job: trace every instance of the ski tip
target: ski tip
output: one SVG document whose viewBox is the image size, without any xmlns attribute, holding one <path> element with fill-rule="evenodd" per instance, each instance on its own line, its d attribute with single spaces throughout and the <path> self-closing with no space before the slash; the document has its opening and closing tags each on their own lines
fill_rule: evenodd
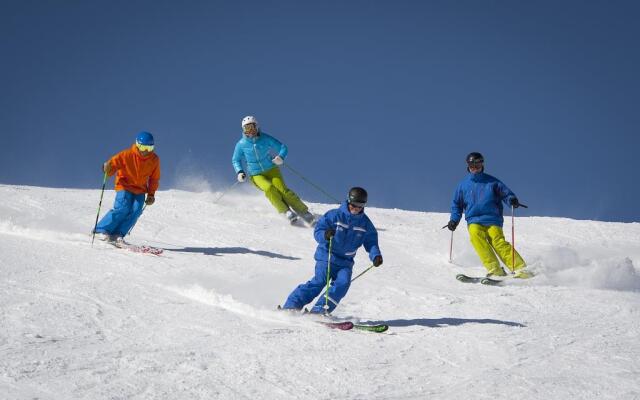
<svg viewBox="0 0 640 400">
<path fill-rule="evenodd" d="M 332 322 L 316 321 L 319 323 L 327 327 L 332 329 L 345 330 L 349 330 L 354 328 L 354 324 L 353 323 L 349 321 L 339 322 Z"/>
<path fill-rule="evenodd" d="M 503 284 L 503 281 L 489 278 L 484 278 L 479 282 L 484 285 L 495 286 L 499 286 Z"/>
</svg>

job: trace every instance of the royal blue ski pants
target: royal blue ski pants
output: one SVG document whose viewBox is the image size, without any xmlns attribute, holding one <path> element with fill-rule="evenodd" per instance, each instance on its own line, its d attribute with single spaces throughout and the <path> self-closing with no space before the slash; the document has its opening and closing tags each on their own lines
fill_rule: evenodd
<svg viewBox="0 0 640 400">
<path fill-rule="evenodd" d="M 116 197 L 114 203 L 113 209 L 108 212 L 99 222 L 96 228 L 96 233 L 104 233 L 124 237 L 135 224 L 141 214 L 145 199 L 145 194 L 137 194 L 124 190 L 116 191 Z"/>
<path fill-rule="evenodd" d="M 323 313 L 326 301 L 328 304 L 327 312 L 332 312 L 336 307 L 342 298 L 346 295 L 349 288 L 352 274 L 352 266 L 347 267 L 331 264 L 330 269 L 330 276 L 331 280 L 327 300 L 322 289 L 326 289 L 327 279 L 327 261 L 317 261 L 315 268 L 315 275 L 307 282 L 298 286 L 289 296 L 284 304 L 283 308 L 288 309 L 301 309 L 322 292 L 323 292 L 310 312 L 317 313 Z"/>
</svg>

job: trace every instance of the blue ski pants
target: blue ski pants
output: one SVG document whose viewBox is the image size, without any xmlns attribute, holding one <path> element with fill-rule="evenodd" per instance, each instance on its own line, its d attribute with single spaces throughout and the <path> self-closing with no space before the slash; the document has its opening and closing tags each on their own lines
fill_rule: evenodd
<svg viewBox="0 0 640 400">
<path fill-rule="evenodd" d="M 125 190 L 116 191 L 116 197 L 114 203 L 113 209 L 108 212 L 98 223 L 96 229 L 96 233 L 104 233 L 124 237 L 136 223 L 141 214 L 145 199 L 145 194 L 135 194 Z"/>
<path fill-rule="evenodd" d="M 298 286 L 288 297 L 283 307 L 285 309 L 301 309 L 321 293 L 326 286 L 327 282 L 327 262 L 323 261 L 317 261 L 315 268 L 315 275 L 307 282 Z M 331 280 L 328 295 L 328 312 L 332 312 L 336 307 L 342 298 L 347 294 L 350 284 L 352 273 L 352 266 L 347 267 L 330 264 L 330 276 Z M 311 312 L 316 313 L 323 313 L 326 300 L 324 293 L 318 299 Z"/>
</svg>

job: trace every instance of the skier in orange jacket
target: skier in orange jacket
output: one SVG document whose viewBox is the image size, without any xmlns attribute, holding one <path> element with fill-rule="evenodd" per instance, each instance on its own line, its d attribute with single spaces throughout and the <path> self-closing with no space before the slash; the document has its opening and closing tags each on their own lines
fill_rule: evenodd
<svg viewBox="0 0 640 400">
<path fill-rule="evenodd" d="M 160 172 L 160 159 L 154 152 L 154 140 L 152 134 L 148 132 L 141 132 L 137 135 L 135 144 L 115 155 L 103 165 L 103 171 L 109 176 L 116 174 L 115 183 L 116 196 L 113 209 L 104 216 L 96 226 L 95 233 L 102 240 L 121 242 L 135 224 L 142 212 L 144 204 L 151 205 L 155 202 L 155 193 L 159 186 Z"/>
</svg>

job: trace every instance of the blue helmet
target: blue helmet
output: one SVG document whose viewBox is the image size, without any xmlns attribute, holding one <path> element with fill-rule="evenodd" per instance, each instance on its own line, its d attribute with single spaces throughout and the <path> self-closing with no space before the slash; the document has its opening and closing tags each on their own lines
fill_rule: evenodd
<svg viewBox="0 0 640 400">
<path fill-rule="evenodd" d="M 143 131 L 138 134 L 136 138 L 136 142 L 137 144 L 146 145 L 154 145 L 154 139 L 152 134 L 148 132 L 144 131 Z"/>
</svg>

